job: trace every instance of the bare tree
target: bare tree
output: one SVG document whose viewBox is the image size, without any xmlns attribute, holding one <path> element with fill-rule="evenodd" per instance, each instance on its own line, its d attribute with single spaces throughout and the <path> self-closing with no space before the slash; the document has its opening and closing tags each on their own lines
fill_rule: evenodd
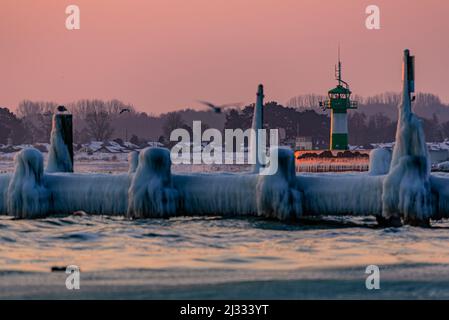
<svg viewBox="0 0 449 320">
<path fill-rule="evenodd" d="M 416 96 L 416 104 L 418 104 L 422 107 L 426 108 L 437 105 L 441 105 L 442 103 L 439 97 L 433 94 L 427 93 L 418 93 Z"/>
<path fill-rule="evenodd" d="M 130 114 L 136 114 L 135 109 L 133 105 L 123 103 L 122 101 L 115 99 L 107 101 L 100 100 L 96 99 L 91 100 L 87 99 L 83 99 L 68 104 L 68 108 L 74 116 L 78 117 L 85 118 L 87 114 L 94 112 L 104 112 L 112 116 L 116 116 L 120 114 L 120 111 L 124 109 L 128 109 Z"/>
<path fill-rule="evenodd" d="M 379 94 L 366 98 L 365 104 L 372 105 L 376 105 L 376 104 L 396 106 L 400 103 L 401 98 L 401 94 L 396 92 L 384 92 L 386 93 Z"/>
<path fill-rule="evenodd" d="M 314 94 L 302 94 L 304 95 L 299 95 L 292 98 L 287 101 L 287 107 L 291 107 L 295 108 L 299 110 L 314 110 L 318 113 L 324 113 L 324 111 L 320 108 L 319 107 L 319 102 L 322 101 L 326 100 L 326 96 L 322 95 Z"/>
<path fill-rule="evenodd" d="M 54 102 L 35 101 L 25 100 L 24 100 L 19 103 L 16 112 L 19 118 L 24 118 L 29 116 L 33 116 L 37 114 L 52 114 L 58 105 Z"/>
<path fill-rule="evenodd" d="M 163 130 L 164 136 L 168 139 L 169 139 L 172 131 L 179 128 L 183 128 L 185 125 L 185 123 L 182 118 L 180 114 L 176 112 L 172 112 L 165 115 L 165 120 L 163 126 Z"/>
<path fill-rule="evenodd" d="M 16 113 L 17 112 L 18 117 L 22 120 L 23 124 L 27 127 L 30 133 L 30 142 L 48 142 L 50 137 L 51 127 L 51 122 L 52 114 L 58 105 L 54 102 L 49 102 L 24 100 L 19 103 Z"/>
<path fill-rule="evenodd" d="M 128 114 L 133 116 L 136 112 L 134 106 L 130 104 L 126 104 L 119 100 L 115 99 L 112 100 L 108 101 L 105 102 L 105 106 L 106 110 L 110 115 L 114 115 L 115 116 L 119 115 L 121 111 L 125 109 L 128 110 Z"/>
<path fill-rule="evenodd" d="M 87 114 L 85 119 L 87 132 L 88 132 L 89 136 L 97 141 L 104 141 L 108 140 L 111 136 L 114 130 L 111 125 L 110 116 L 104 111 L 100 111 L 98 112 L 92 112 Z"/>
<path fill-rule="evenodd" d="M 107 114 L 108 113 L 104 101 L 96 99 L 91 100 L 87 99 L 82 99 L 72 103 L 68 104 L 68 108 L 72 113 L 75 117 L 86 118 L 87 118 L 88 114 L 93 113 L 99 113 L 103 112 Z"/>
</svg>

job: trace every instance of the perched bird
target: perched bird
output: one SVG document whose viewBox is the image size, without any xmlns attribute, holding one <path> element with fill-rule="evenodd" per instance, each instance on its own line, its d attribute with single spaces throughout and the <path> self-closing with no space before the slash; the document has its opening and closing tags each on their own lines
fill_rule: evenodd
<svg viewBox="0 0 449 320">
<path fill-rule="evenodd" d="M 242 105 L 242 103 L 235 103 L 219 105 L 216 105 L 210 102 L 199 100 L 198 101 L 198 102 L 209 107 L 216 113 L 221 113 L 223 108 L 232 107 L 238 107 Z"/>
<path fill-rule="evenodd" d="M 61 105 L 62 106 L 58 106 L 57 109 L 58 112 L 64 112 L 68 111 L 65 106 Z"/>
<path fill-rule="evenodd" d="M 131 112 L 131 110 L 127 108 L 122 109 L 119 113 L 120 114 L 124 113 L 125 112 Z"/>
</svg>

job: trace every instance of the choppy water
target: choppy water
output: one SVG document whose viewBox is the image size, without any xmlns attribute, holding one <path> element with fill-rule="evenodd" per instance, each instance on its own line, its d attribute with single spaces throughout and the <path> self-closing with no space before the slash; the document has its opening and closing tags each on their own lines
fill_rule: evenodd
<svg viewBox="0 0 449 320">
<path fill-rule="evenodd" d="M 290 224 L 253 218 L 237 219 L 226 219 L 218 217 L 195 218 L 154 219 L 131 221 L 118 217 L 94 216 L 71 216 L 50 218 L 39 220 L 15 220 L 10 217 L 0 217 L 0 270 L 47 271 L 56 266 L 78 265 L 82 270 L 95 271 L 109 269 L 128 269 L 201 268 L 242 269 L 259 270 L 266 269 L 287 270 L 308 267 L 330 267 L 354 265 L 410 263 L 449 263 L 449 222 L 434 223 L 432 230 L 411 227 L 379 229 L 372 218 L 330 218 L 305 221 L 301 224 Z"/>
</svg>

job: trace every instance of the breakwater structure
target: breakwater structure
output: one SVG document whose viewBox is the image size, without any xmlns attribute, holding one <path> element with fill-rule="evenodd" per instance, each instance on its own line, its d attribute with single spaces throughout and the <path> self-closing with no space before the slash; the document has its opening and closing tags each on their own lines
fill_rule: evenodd
<svg viewBox="0 0 449 320">
<path fill-rule="evenodd" d="M 24 149 L 16 155 L 14 173 L 0 174 L 0 214 L 9 215 L 19 218 L 37 218 L 71 213 L 82 210 L 89 214 L 108 215 L 122 215 L 132 218 L 167 218 L 177 216 L 200 216 L 204 215 L 233 216 L 258 216 L 288 221 L 297 220 L 304 216 L 343 215 L 375 216 L 381 224 L 398 226 L 404 223 L 428 227 L 431 219 L 449 218 L 449 176 L 431 175 L 428 153 L 420 120 L 413 114 L 411 106 L 414 87 L 414 60 L 405 49 L 403 60 L 403 91 L 402 100 L 398 107 L 399 115 L 394 150 L 378 149 L 371 151 L 369 171 L 361 173 L 330 174 L 326 173 L 295 174 L 295 158 L 292 150 L 284 148 L 277 149 L 278 169 L 274 175 L 260 175 L 255 171 L 236 173 L 205 173 L 175 174 L 171 172 L 170 150 L 163 148 L 147 148 L 138 153 L 130 153 L 129 172 L 122 174 L 94 174 L 73 172 L 73 154 L 70 149 L 71 135 L 65 124 L 71 123 L 66 112 L 57 112 L 53 117 L 53 126 L 49 159 L 45 170 L 42 153 L 33 148 Z M 261 130 L 262 108 L 255 108 L 253 128 Z M 262 100 L 263 94 L 259 86 L 258 99 Z"/>
</svg>

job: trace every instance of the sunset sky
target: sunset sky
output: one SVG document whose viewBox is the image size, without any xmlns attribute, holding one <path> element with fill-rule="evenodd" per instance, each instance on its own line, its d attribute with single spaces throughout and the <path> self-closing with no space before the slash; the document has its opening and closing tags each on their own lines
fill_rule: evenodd
<svg viewBox="0 0 449 320">
<path fill-rule="evenodd" d="M 449 0 L 327 0 L 62 0 L 0 0 L 0 106 L 15 109 L 19 101 L 25 99 L 54 101 L 62 104 L 83 98 L 118 99 L 132 104 L 139 110 L 157 114 L 187 107 L 202 108 L 195 100 L 201 99 L 221 103 L 254 101 L 258 83 L 265 84 L 266 98 L 284 103 L 293 96 L 305 93 L 324 93 L 334 85 L 333 70 L 337 57 L 337 47 L 340 42 L 343 65 L 343 77 L 349 82 L 354 93 L 365 96 L 383 92 L 400 90 L 402 50 L 409 47 L 416 56 L 416 87 L 418 91 L 438 94 L 444 102 L 449 102 Z M 81 12 L 81 29 L 70 31 L 65 28 L 65 8 L 72 3 L 78 5 Z M 381 12 L 381 30 L 368 30 L 365 26 L 365 8 L 370 4 L 379 5 Z"/>
</svg>

